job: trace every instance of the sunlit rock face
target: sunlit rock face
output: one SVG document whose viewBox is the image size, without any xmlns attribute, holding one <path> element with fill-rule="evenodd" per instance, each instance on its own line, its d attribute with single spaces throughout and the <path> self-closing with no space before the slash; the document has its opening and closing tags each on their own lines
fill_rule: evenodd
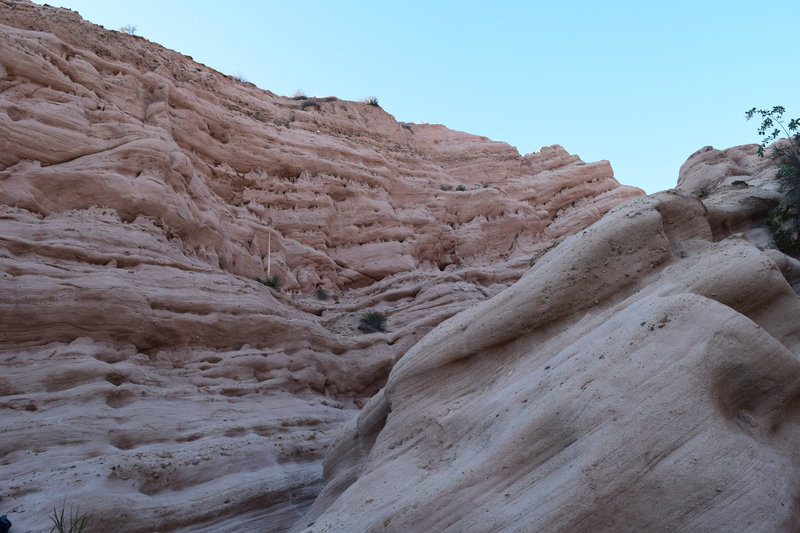
<svg viewBox="0 0 800 533">
<path fill-rule="evenodd" d="M 509 145 L 435 125 L 398 123 L 380 107 L 328 98 L 291 99 L 242 83 L 140 37 L 111 32 L 83 21 L 75 12 L 22 1 L 0 0 L 0 414 L 4 423 L 0 438 L 0 515 L 7 513 L 18 531 L 49 529 L 47 514 L 62 503 L 93 513 L 92 528 L 98 531 L 285 531 L 302 518 L 322 487 L 322 457 L 338 427 L 352 421 L 364 403 L 381 389 L 393 364 L 439 323 L 497 294 L 520 278 L 539 255 L 563 237 L 582 230 L 620 203 L 643 192 L 617 183 L 608 162 L 586 163 L 555 145 L 523 157 Z M 360 314 L 369 308 L 385 313 L 388 331 L 366 335 L 358 330 Z M 280 277 L 280 292 L 254 281 L 270 273 Z"/>
<path fill-rule="evenodd" d="M 359 531 L 797 531 L 800 526 L 800 452 L 796 444 L 800 431 L 800 358 L 799 302 L 796 291 L 800 263 L 761 243 L 765 216 L 777 200 L 773 191 L 755 186 L 767 178 L 740 173 L 736 184 L 726 183 L 724 174 L 705 183 L 702 195 L 673 191 L 628 201 L 540 258 L 516 285 L 440 324 L 410 350 L 393 369 L 386 385 L 338 435 L 325 460 L 326 486 L 311 510 L 292 530 L 312 532 Z M 758 168 L 754 147 L 739 147 L 744 167 Z"/>
<path fill-rule="evenodd" d="M 234 80 L 139 37 L 106 31 L 82 21 L 75 12 L 10 1 L 2 14 L 3 85 L 0 166 L 3 170 L 3 202 L 43 216 L 102 205 L 127 224 L 144 217 L 159 222 L 162 236 L 176 240 L 182 250 L 218 269 L 253 278 L 264 273 L 270 233 L 271 260 L 286 289 L 312 291 L 317 287 L 336 290 L 365 286 L 397 272 L 491 265 L 511 260 L 522 262 L 560 236 L 586 226 L 622 200 L 642 194 L 639 189 L 619 186 L 607 161 L 586 164 L 557 145 L 523 157 L 509 145 L 435 125 L 398 123 L 380 107 L 328 98 L 285 98 Z"/>
</svg>

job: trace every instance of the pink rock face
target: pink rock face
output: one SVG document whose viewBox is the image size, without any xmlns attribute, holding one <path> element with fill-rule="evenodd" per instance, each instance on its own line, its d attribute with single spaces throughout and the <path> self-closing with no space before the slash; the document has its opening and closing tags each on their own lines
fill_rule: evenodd
<svg viewBox="0 0 800 533">
<path fill-rule="evenodd" d="M 776 184 L 772 180 L 775 173 L 775 163 L 770 157 L 757 157 L 758 144 L 751 144 L 720 150 L 707 146 L 692 154 L 680 169 L 677 188 L 688 192 L 701 191 L 708 193 L 710 188 L 721 185 L 730 185 L 735 181 L 745 181 L 753 185 L 757 185 L 768 188 L 774 188 Z"/>
<path fill-rule="evenodd" d="M 0 508 L 21 532 L 46 529 L 54 506 L 93 512 L 91 530 L 128 532 L 399 531 L 795 531 L 800 529 L 798 466 L 798 297 L 800 263 L 772 249 L 764 218 L 776 201 L 770 162 L 756 158 L 754 146 L 700 150 L 680 169 L 679 190 L 647 197 L 616 182 L 608 162 L 586 163 L 555 145 L 521 157 L 513 147 L 436 125 L 399 124 L 381 108 L 330 98 L 289 99 L 243 84 L 144 39 L 102 30 L 69 11 L 20 1 L 0 0 L 0 420 Z M 361 334 L 360 314 L 370 308 L 387 314 L 387 332 Z M 281 291 L 256 282 L 268 272 L 279 274 Z"/>
<path fill-rule="evenodd" d="M 378 107 L 331 98 L 292 100 L 240 83 L 138 37 L 98 29 L 68 11 L 13 2 L 0 18 L 6 25 L 0 39 L 3 69 L 0 129 L 3 203 L 43 215 L 98 206 L 114 210 L 124 223 L 146 216 L 159 222 L 163 235 L 175 238 L 182 248 L 215 268 L 254 279 L 266 270 L 268 233 L 272 233 L 272 269 L 282 276 L 284 288 L 309 293 L 319 286 L 335 291 L 364 286 L 402 271 L 524 261 L 557 237 L 587 226 L 619 201 L 642 194 L 638 189 L 619 186 L 607 161 L 588 165 L 556 146 L 522 157 L 511 146 L 435 125 L 400 124 Z"/>
<path fill-rule="evenodd" d="M 330 98 L 287 99 L 233 79 L 139 37 L 103 30 L 70 11 L 23 1 L 0 0 L 0 414 L 4 426 L 0 436 L 0 514 L 8 513 L 19 531 L 47 529 L 51 510 L 63 503 L 92 513 L 95 531 L 285 531 L 301 517 L 321 489 L 322 456 L 336 430 L 382 387 L 393 364 L 435 325 L 507 288 L 522 275 L 534 257 L 564 236 L 583 229 L 623 200 L 643 194 L 637 189 L 618 185 L 608 162 L 586 163 L 555 145 L 523 157 L 511 146 L 436 125 L 402 124 L 378 107 Z M 372 308 L 388 315 L 388 331 L 366 335 L 358 331 L 360 313 Z M 269 272 L 280 276 L 280 292 L 254 281 Z"/>
<path fill-rule="evenodd" d="M 393 369 L 386 386 L 340 434 L 325 459 L 326 486 L 311 510 L 292 530 L 310 532 L 365 531 L 797 531 L 800 526 L 798 466 L 800 337 L 796 322 L 800 301 L 790 282 L 796 283 L 799 263 L 774 250 L 761 251 L 741 233 L 716 233 L 710 211 L 698 199 L 678 191 L 629 201 L 543 256 L 514 286 L 444 322 L 411 348 Z M 745 187 L 720 185 L 707 201 L 730 204 L 732 189 L 750 214 L 739 230 L 757 230 L 770 206 L 763 201 L 759 212 L 745 200 L 763 196 Z"/>
</svg>

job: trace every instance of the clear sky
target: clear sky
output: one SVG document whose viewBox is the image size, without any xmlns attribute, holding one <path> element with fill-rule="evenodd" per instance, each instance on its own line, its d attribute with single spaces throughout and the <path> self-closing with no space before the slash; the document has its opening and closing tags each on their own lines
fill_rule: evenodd
<svg viewBox="0 0 800 533">
<path fill-rule="evenodd" d="M 758 141 L 755 123 L 743 119 L 746 108 L 784 105 L 792 117 L 800 116 L 800 77 L 796 33 L 800 15 L 800 0 L 775 0 L 762 4 L 737 0 L 595 1 L 484 1 L 226 0 L 45 0 L 49 4 L 76 10 L 86 19 L 110 29 L 135 24 L 138 34 L 227 74 L 241 73 L 246 79 L 277 94 L 292 95 L 299 90 L 310 96 L 335 96 L 353 101 L 374 94 L 384 109 L 401 121 L 435 123 L 513 144 L 523 154 L 557 143 L 586 161 L 610 160 L 618 180 L 654 192 L 675 186 L 679 167 L 692 152 L 708 144 L 720 148 Z"/>
</svg>

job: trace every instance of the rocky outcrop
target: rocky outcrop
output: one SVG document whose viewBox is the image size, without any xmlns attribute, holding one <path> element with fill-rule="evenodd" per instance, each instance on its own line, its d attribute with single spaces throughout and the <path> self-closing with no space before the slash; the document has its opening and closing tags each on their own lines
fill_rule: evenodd
<svg viewBox="0 0 800 533">
<path fill-rule="evenodd" d="M 0 439 L 0 507 L 21 531 L 49 528 L 48 513 L 61 502 L 94 512 L 93 527 L 100 531 L 284 531 L 301 518 L 321 488 L 321 460 L 336 428 L 352 419 L 368 398 L 381 389 L 392 366 L 435 325 L 510 286 L 552 243 L 591 224 L 617 204 L 642 192 L 618 184 L 608 162 L 586 163 L 555 145 L 521 157 L 512 146 L 436 125 L 399 123 L 379 107 L 331 98 L 285 98 L 235 80 L 139 37 L 103 30 L 70 11 L 23 1 L 0 0 L 0 327 L 0 412 L 5 423 Z M 388 332 L 359 333 L 359 315 L 370 308 L 388 315 Z M 254 281 L 269 272 L 281 277 L 280 292 Z"/>
<path fill-rule="evenodd" d="M 707 146 L 693 153 L 681 167 L 679 171 L 677 188 L 689 192 L 701 192 L 706 195 L 714 188 L 730 186 L 735 182 L 742 182 L 768 189 L 773 189 L 777 187 L 773 180 L 775 172 L 774 168 L 775 162 L 769 157 L 756 157 L 759 144 L 751 144 L 720 150 Z"/>
<path fill-rule="evenodd" d="M 3 98 L 0 131 L 4 144 L 0 161 L 3 203 L 44 215 L 98 205 L 114 211 L 124 223 L 147 217 L 159 222 L 162 235 L 176 239 L 183 249 L 219 269 L 252 278 L 264 273 L 271 234 L 273 268 L 282 275 L 284 287 L 310 292 L 319 287 L 334 291 L 367 285 L 397 272 L 525 260 L 560 235 L 574 231 L 597 218 L 621 200 L 641 194 L 638 189 L 619 186 L 607 161 L 588 165 L 556 146 L 521 158 L 512 146 L 434 125 L 401 124 L 377 106 L 325 98 L 288 99 L 236 81 L 136 36 L 99 30 L 70 11 L 8 1 L 2 15 Z"/>
<path fill-rule="evenodd" d="M 556 145 L 522 157 L 508 145 L 436 125 L 399 123 L 379 107 L 329 98 L 285 98 L 235 80 L 139 37 L 104 31 L 66 10 L 19 1 L 0 0 L 0 315 L 1 511 L 22 531 L 48 528 L 47 514 L 61 503 L 94 512 L 92 527 L 100 531 L 675 531 L 794 531 L 800 528 L 796 405 L 800 402 L 797 316 L 800 263 L 776 251 L 763 221 L 778 200 L 771 162 L 756 157 L 756 146 L 700 150 L 683 165 L 676 190 L 643 198 L 637 189 L 619 186 L 607 162 L 585 163 Z M 360 314 L 368 308 L 386 313 L 389 331 L 366 335 L 358 330 Z M 277 272 L 283 290 L 273 290 L 253 280 Z"/>
<path fill-rule="evenodd" d="M 514 286 L 442 323 L 418 343 L 393 368 L 387 384 L 341 432 L 325 458 L 326 486 L 310 511 L 293 531 L 796 531 L 800 526 L 797 438 L 800 424 L 796 407 L 800 398 L 800 335 L 796 323 L 800 302 L 796 293 L 800 263 L 774 249 L 764 228 L 765 216 L 776 202 L 769 162 L 756 157 L 756 145 L 720 151 L 705 148 L 683 165 L 680 186 L 695 193 L 676 190 L 629 201 L 613 209 L 601 220 L 548 252 Z"/>
</svg>

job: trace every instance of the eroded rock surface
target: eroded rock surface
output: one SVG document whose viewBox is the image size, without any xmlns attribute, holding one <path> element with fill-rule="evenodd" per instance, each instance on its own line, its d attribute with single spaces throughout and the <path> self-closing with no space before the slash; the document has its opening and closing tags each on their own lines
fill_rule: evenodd
<svg viewBox="0 0 800 533">
<path fill-rule="evenodd" d="M 470 306 L 494 296 L 518 279 L 538 255 L 564 236 L 581 230 L 622 201 L 643 193 L 617 184 L 608 162 L 585 163 L 556 145 L 523 157 L 511 146 L 436 125 L 399 123 L 379 107 L 329 98 L 288 99 L 235 80 L 139 37 L 106 31 L 65 10 L 22 1 L 0 0 L 0 318 L 1 514 L 8 513 L 20 532 L 49 528 L 48 513 L 61 502 L 94 512 L 93 527 L 99 531 L 284 531 L 301 518 L 321 488 L 321 458 L 335 431 L 383 386 L 393 364 L 434 326 Z M 359 315 L 368 308 L 388 315 L 388 332 L 365 335 L 358 331 Z M 269 271 L 281 277 L 281 292 L 255 282 Z"/>
<path fill-rule="evenodd" d="M 800 453 L 795 443 L 800 435 L 800 331 L 796 324 L 800 303 L 795 291 L 800 263 L 771 248 L 764 219 L 776 202 L 769 162 L 756 158 L 756 145 L 718 151 L 709 148 L 696 153 L 682 169 L 681 186 L 695 194 L 677 190 L 628 201 L 546 254 L 514 286 L 442 323 L 418 343 L 393 368 L 387 384 L 341 432 L 325 459 L 326 487 L 312 508 L 293 530 L 312 532 L 351 531 L 796 531 L 800 526 Z"/>
</svg>

